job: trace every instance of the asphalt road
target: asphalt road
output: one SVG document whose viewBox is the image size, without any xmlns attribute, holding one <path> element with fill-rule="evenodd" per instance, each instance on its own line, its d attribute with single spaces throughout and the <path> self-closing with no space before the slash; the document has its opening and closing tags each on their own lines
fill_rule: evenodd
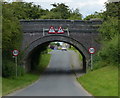
<svg viewBox="0 0 120 98">
<path fill-rule="evenodd" d="M 92 96 L 86 92 L 76 80 L 76 78 L 72 70 L 71 65 L 71 56 L 70 51 L 65 51 L 55 50 L 57 51 L 52 51 L 51 53 L 52 55 L 50 63 L 48 67 L 37 82 L 21 90 L 17 91 L 15 93 L 8 95 L 11 96 Z"/>
</svg>

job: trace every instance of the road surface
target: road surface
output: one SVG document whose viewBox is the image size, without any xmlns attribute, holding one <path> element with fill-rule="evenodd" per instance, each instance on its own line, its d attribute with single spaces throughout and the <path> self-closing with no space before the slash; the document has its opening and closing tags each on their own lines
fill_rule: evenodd
<svg viewBox="0 0 120 98">
<path fill-rule="evenodd" d="M 92 96 L 86 92 L 76 80 L 76 78 L 72 70 L 71 63 L 71 55 L 70 51 L 65 51 L 55 50 L 57 51 L 52 51 L 51 53 L 52 55 L 50 63 L 48 67 L 44 73 L 42 75 L 38 81 L 30 86 L 27 87 L 21 90 L 15 92 L 15 93 L 8 95 L 11 96 Z"/>
</svg>

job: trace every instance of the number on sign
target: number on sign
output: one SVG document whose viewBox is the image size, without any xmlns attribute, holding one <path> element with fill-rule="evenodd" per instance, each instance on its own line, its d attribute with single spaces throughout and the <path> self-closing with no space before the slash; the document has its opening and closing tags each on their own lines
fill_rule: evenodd
<svg viewBox="0 0 120 98">
<path fill-rule="evenodd" d="M 13 56 L 18 56 L 19 52 L 18 50 L 13 50 L 12 54 L 13 52 Z"/>
<path fill-rule="evenodd" d="M 90 54 L 94 54 L 95 53 L 95 49 L 93 48 L 89 48 L 89 52 Z"/>
</svg>

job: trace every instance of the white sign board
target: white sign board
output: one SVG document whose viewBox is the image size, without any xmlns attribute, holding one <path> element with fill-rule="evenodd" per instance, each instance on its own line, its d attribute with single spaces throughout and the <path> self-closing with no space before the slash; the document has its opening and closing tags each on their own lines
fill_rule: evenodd
<svg viewBox="0 0 120 98">
<path fill-rule="evenodd" d="M 13 56 L 18 56 L 19 52 L 18 50 L 13 50 L 12 52 Z"/>
<path fill-rule="evenodd" d="M 95 48 L 91 48 L 93 47 L 89 48 L 89 52 L 90 54 L 94 54 L 95 52 Z"/>
</svg>

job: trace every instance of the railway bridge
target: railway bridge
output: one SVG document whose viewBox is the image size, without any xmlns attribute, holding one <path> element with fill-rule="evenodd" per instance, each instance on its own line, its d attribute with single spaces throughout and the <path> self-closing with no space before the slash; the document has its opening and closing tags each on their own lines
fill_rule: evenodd
<svg viewBox="0 0 120 98">
<path fill-rule="evenodd" d="M 88 50 L 90 47 L 94 47 L 96 49 L 96 53 L 98 51 L 100 46 L 97 42 L 99 33 L 98 30 L 98 29 L 102 22 L 101 20 L 91 20 L 87 21 L 79 20 L 72 20 L 54 19 L 39 19 L 35 20 L 20 20 L 21 28 L 24 33 L 23 36 L 22 49 L 24 52 L 23 62 L 27 70 L 30 70 L 31 66 L 31 62 L 35 55 L 33 54 L 35 54 L 40 50 L 41 46 L 47 43 L 53 42 L 55 41 L 59 41 L 68 43 L 72 45 L 82 54 L 83 58 L 83 69 L 85 72 L 87 67 L 89 60 L 90 62 L 90 55 L 88 51 Z M 51 26 L 54 27 L 55 32 L 56 30 L 57 32 L 60 26 L 64 32 L 65 33 L 53 33 L 55 34 L 48 33 Z"/>
</svg>

